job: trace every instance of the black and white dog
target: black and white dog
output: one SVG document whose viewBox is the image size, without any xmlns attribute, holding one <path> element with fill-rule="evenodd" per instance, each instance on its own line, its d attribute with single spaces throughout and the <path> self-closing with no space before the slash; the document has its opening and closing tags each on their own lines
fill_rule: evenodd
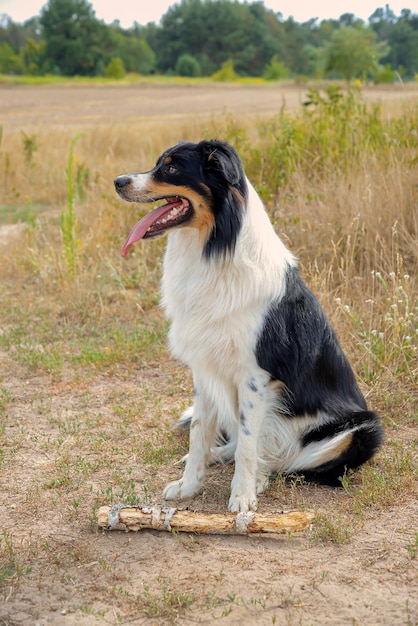
<svg viewBox="0 0 418 626">
<path fill-rule="evenodd" d="M 369 410 L 333 329 L 318 302 L 299 276 L 295 258 L 275 233 L 260 198 L 246 177 L 238 154 L 228 143 L 214 140 L 197 143 L 183 142 L 165 151 L 152 169 L 144 173 L 119 176 L 114 181 L 117 192 L 124 200 L 142 203 L 164 200 L 164 204 L 155 208 L 135 225 L 121 251 L 124 257 L 136 241 L 169 232 L 162 281 L 162 303 L 171 322 L 169 342 L 173 354 L 192 368 L 195 392 L 194 406 L 180 419 L 186 424 L 190 419 L 190 449 L 182 479 L 167 484 L 163 498 L 170 500 L 190 497 L 202 490 L 206 467 L 210 462 L 236 461 L 228 510 L 244 512 L 257 509 L 257 495 L 263 492 L 272 473 L 303 473 L 307 479 L 335 485 L 348 469 L 357 467 L 372 457 L 382 443 L 383 433 L 378 416 Z"/>
</svg>

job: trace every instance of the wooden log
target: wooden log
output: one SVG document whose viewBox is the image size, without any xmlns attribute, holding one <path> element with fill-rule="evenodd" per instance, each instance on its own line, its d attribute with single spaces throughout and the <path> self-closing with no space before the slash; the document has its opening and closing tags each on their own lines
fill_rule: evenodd
<svg viewBox="0 0 418 626">
<path fill-rule="evenodd" d="M 112 506 L 101 506 L 98 511 L 98 524 L 101 529 L 114 530 L 137 531 L 144 529 L 150 529 L 194 533 L 217 534 L 256 534 L 297 532 L 305 529 L 313 520 L 315 515 L 311 512 L 293 511 L 286 513 L 214 513 L 196 512 L 188 510 L 179 510 L 165 506 L 131 506 L 119 504 Z"/>
</svg>

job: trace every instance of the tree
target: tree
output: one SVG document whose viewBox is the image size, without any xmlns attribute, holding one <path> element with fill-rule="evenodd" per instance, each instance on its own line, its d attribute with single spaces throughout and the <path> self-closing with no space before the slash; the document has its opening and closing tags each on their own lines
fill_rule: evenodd
<svg viewBox="0 0 418 626">
<path fill-rule="evenodd" d="M 340 16 L 339 21 L 342 26 L 348 27 L 352 27 L 362 23 L 362 21 L 357 18 L 356 17 L 353 13 L 345 13 Z"/>
<path fill-rule="evenodd" d="M 45 41 L 36 42 L 32 38 L 28 38 L 25 44 L 20 49 L 18 57 L 21 67 L 22 74 L 37 75 L 41 74 L 44 61 Z"/>
<path fill-rule="evenodd" d="M 282 32 L 283 28 L 272 11 L 266 10 L 262 2 L 242 3 L 235 0 L 183 0 L 178 4 L 173 4 L 163 17 L 158 31 L 146 31 L 153 38 L 151 44 L 157 55 L 157 69 L 164 73 L 173 72 L 176 60 L 183 54 L 190 54 L 199 62 L 203 75 L 210 75 L 226 61 L 232 59 L 236 72 L 242 75 L 260 75 L 274 54 L 280 55 L 282 45 L 277 33 Z"/>
<path fill-rule="evenodd" d="M 122 60 L 118 57 L 113 57 L 107 66 L 105 71 L 106 77 L 116 79 L 121 79 L 125 77 L 125 69 Z"/>
<path fill-rule="evenodd" d="M 6 42 L 0 44 L 0 73 L 8 73 L 14 71 L 14 66 L 16 62 L 16 56 L 14 51 L 12 47 Z"/>
<path fill-rule="evenodd" d="M 374 32 L 359 25 L 355 27 L 342 27 L 334 32 L 331 40 L 327 47 L 326 54 L 326 71 L 334 73 L 341 76 L 349 83 L 353 78 L 375 71 L 378 65 L 378 61 L 387 53 L 387 45 L 383 42 L 376 42 Z"/>
<path fill-rule="evenodd" d="M 155 54 L 146 41 L 140 37 L 136 30 L 128 31 L 124 31 L 120 29 L 115 30 L 112 24 L 112 42 L 113 54 L 121 58 L 127 72 L 137 72 L 143 74 L 150 74 L 155 68 Z"/>
<path fill-rule="evenodd" d="M 192 56 L 188 54 L 182 54 L 178 59 L 176 63 L 175 69 L 175 73 L 180 76 L 187 77 L 195 77 L 200 76 L 201 70 L 199 62 Z"/>
<path fill-rule="evenodd" d="M 306 49 L 306 38 L 305 33 L 309 31 L 291 18 L 289 18 L 284 22 L 285 44 L 285 54 L 281 58 L 286 66 L 290 68 L 292 72 L 298 75 L 302 75 L 307 73 L 307 69 L 309 62 Z"/>
<path fill-rule="evenodd" d="M 266 67 L 263 76 L 265 80 L 269 80 L 273 81 L 280 80 L 287 78 L 289 72 L 285 65 L 280 61 L 278 60 L 277 56 L 273 56 L 270 62 Z"/>
<path fill-rule="evenodd" d="M 404 72 L 407 77 L 413 77 L 418 71 L 418 24 L 415 30 L 410 19 L 402 17 L 397 23 L 393 25 L 389 34 L 388 41 L 390 50 L 384 60 L 390 63 L 391 67 L 399 71 L 404 67 Z"/>
<path fill-rule="evenodd" d="M 85 0 L 49 0 L 48 4 L 42 9 L 40 21 L 43 37 L 46 43 L 45 52 L 48 62 L 50 71 L 57 71 L 66 76 L 79 75 L 94 75 L 98 73 L 98 68 L 105 67 L 111 56 L 108 50 L 110 40 L 109 33 L 109 28 L 97 20 L 91 4 Z"/>
</svg>

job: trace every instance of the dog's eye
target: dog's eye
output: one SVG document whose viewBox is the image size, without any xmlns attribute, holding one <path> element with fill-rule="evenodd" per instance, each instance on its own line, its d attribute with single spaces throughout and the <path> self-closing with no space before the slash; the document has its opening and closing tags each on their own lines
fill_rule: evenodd
<svg viewBox="0 0 418 626">
<path fill-rule="evenodd" d="M 177 171 L 177 169 L 172 165 L 171 164 L 168 168 L 168 173 L 173 174 L 175 174 Z"/>
</svg>

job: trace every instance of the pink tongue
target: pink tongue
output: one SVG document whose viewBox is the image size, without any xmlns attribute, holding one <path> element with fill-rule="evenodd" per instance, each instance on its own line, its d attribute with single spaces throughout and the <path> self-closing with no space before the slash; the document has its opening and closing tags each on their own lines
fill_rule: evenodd
<svg viewBox="0 0 418 626">
<path fill-rule="evenodd" d="M 181 201 L 177 200 L 156 208 L 142 218 L 133 228 L 123 246 L 121 253 L 123 257 L 126 257 L 131 246 L 136 242 L 144 237 L 150 226 L 160 219 L 174 208 L 180 205 Z"/>
</svg>

